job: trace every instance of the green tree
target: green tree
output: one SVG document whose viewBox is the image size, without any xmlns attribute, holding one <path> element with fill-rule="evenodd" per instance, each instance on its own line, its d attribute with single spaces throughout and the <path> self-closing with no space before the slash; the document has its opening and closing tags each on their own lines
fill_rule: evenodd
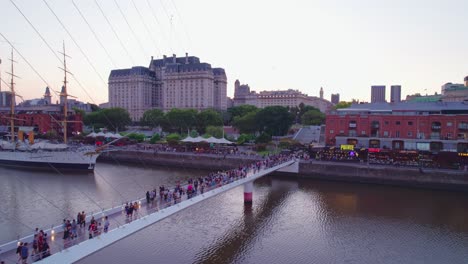
<svg viewBox="0 0 468 264">
<path fill-rule="evenodd" d="M 227 110 L 228 113 L 230 113 L 232 120 L 236 117 L 240 117 L 244 116 L 249 113 L 258 111 L 258 109 L 256 106 L 250 105 L 239 105 L 241 106 L 232 107 Z"/>
<path fill-rule="evenodd" d="M 164 129 L 172 132 L 181 132 L 179 133 L 185 132 L 189 129 L 195 127 L 196 121 L 197 111 L 193 109 L 180 109 L 174 108 L 167 113 L 164 120 L 162 120 L 162 124 Z"/>
<path fill-rule="evenodd" d="M 158 109 L 152 109 L 145 111 L 140 121 L 142 126 L 156 127 L 162 124 L 162 120 L 164 117 L 164 112 Z"/>
<path fill-rule="evenodd" d="M 152 144 L 154 144 L 160 140 L 160 135 L 157 133 L 156 133 L 151 137 L 150 142 Z"/>
<path fill-rule="evenodd" d="M 238 137 L 237 142 L 237 144 L 241 145 L 252 140 L 255 140 L 255 136 L 251 134 L 242 134 Z"/>
<path fill-rule="evenodd" d="M 262 109 L 256 114 L 255 121 L 258 126 L 260 132 L 265 132 L 270 135 L 277 136 L 282 136 L 287 133 L 289 128 L 292 124 L 295 117 L 290 113 L 286 107 L 280 106 L 270 106 Z"/>
<path fill-rule="evenodd" d="M 202 111 L 197 114 L 196 118 L 197 128 L 200 133 L 204 133 L 207 127 L 210 126 L 221 126 L 223 125 L 223 121 L 220 113 L 216 111 L 211 109 L 207 109 Z"/>
<path fill-rule="evenodd" d="M 254 133 L 259 130 L 258 129 L 257 125 L 256 116 L 257 112 L 255 110 L 254 112 L 250 112 L 246 114 L 243 116 L 236 116 L 233 121 L 233 126 L 237 128 L 240 132 L 240 133 L 244 133 L 248 134 L 250 133 Z"/>
<path fill-rule="evenodd" d="M 109 108 L 107 109 L 102 109 L 98 111 L 87 114 L 83 119 L 85 125 L 92 126 L 96 128 L 101 128 L 106 127 L 110 130 L 115 131 L 120 130 L 124 130 L 127 125 L 131 124 L 130 114 L 125 109 L 121 108 Z"/>
<path fill-rule="evenodd" d="M 143 142 L 145 138 L 145 135 L 143 134 L 135 133 L 131 133 L 126 136 L 130 139 L 133 140 L 134 140 L 138 142 Z"/>
<path fill-rule="evenodd" d="M 93 112 L 95 112 L 101 110 L 101 109 L 98 105 L 94 104 L 90 104 L 91 110 Z"/>
<path fill-rule="evenodd" d="M 171 133 L 173 134 L 170 134 L 166 136 L 166 140 L 169 145 L 177 145 L 180 140 L 181 139 L 179 134 L 175 133 Z"/>
<path fill-rule="evenodd" d="M 319 111 L 317 110 L 309 110 L 303 114 L 301 120 L 303 125 L 319 125 L 323 124 L 325 119 L 325 115 Z"/>
<path fill-rule="evenodd" d="M 270 142 L 272 138 L 270 134 L 266 133 L 262 133 L 262 134 L 258 136 L 255 140 L 255 142 L 256 144 L 261 143 L 266 143 Z"/>
<path fill-rule="evenodd" d="M 336 109 L 347 108 L 351 106 L 352 104 L 352 102 L 348 102 L 343 101 L 339 102 L 338 104 L 336 104 L 334 108 Z"/>
<path fill-rule="evenodd" d="M 206 129 L 206 134 L 208 134 L 212 136 L 217 138 L 221 138 L 223 135 L 223 128 L 221 127 L 212 126 L 208 126 Z"/>
</svg>

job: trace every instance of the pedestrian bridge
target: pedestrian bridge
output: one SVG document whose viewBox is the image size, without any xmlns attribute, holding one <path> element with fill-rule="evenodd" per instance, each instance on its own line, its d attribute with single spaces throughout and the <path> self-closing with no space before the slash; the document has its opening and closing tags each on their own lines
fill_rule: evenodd
<svg viewBox="0 0 468 264">
<path fill-rule="evenodd" d="M 50 246 L 52 255 L 38 262 L 39 263 L 73 263 L 128 236 L 193 205 L 227 191 L 242 185 L 244 186 L 244 203 L 252 203 L 253 181 L 275 171 L 298 172 L 298 166 L 299 162 L 294 160 L 289 160 L 269 168 L 263 168 L 257 171 L 250 170 L 245 178 L 240 178 L 224 185 L 207 188 L 203 194 L 199 194 L 188 199 L 184 199 L 177 204 L 160 202 L 155 202 L 155 204 L 147 204 L 145 198 L 137 200 L 141 205 L 138 214 L 129 220 L 123 213 L 124 204 L 86 217 L 87 224 L 93 216 L 98 221 L 108 215 L 111 225 L 108 233 L 104 233 L 89 240 L 85 230 L 78 230 L 78 238 L 67 242 L 62 239 L 63 231 L 63 227 L 60 225 L 44 231 L 51 236 Z M 14 251 L 17 245 L 18 241 L 14 241 L 0 246 L 0 258 L 9 260 L 16 264 L 17 257 Z M 21 242 L 31 242 L 34 237 L 31 236 L 21 239 Z"/>
</svg>

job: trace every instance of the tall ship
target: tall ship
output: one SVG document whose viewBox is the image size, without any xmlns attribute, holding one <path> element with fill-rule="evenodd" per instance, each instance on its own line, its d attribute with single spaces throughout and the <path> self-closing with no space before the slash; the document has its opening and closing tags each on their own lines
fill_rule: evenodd
<svg viewBox="0 0 468 264">
<path fill-rule="evenodd" d="M 9 166 L 40 169 L 61 170 L 65 169 L 70 170 L 79 170 L 94 171 L 95 165 L 101 149 L 94 146 L 88 146 L 76 144 L 72 145 L 68 144 L 67 131 L 67 124 L 74 121 L 68 120 L 67 85 L 67 73 L 65 47 L 64 45 L 63 52 L 64 59 L 63 64 L 64 77 L 63 86 L 59 97 L 64 98 L 63 111 L 63 120 L 60 121 L 63 133 L 63 143 L 54 143 L 47 141 L 34 141 L 34 132 L 31 130 L 27 136 L 21 131 L 15 132 L 15 120 L 20 120 L 15 117 L 15 97 L 17 96 L 15 92 L 14 81 L 15 77 L 13 63 L 14 65 L 13 50 L 11 53 L 11 73 L 7 73 L 11 76 L 10 91 L 11 89 L 10 110 L 10 115 L 8 116 L 10 129 L 8 140 L 0 140 L 0 166 Z"/>
</svg>

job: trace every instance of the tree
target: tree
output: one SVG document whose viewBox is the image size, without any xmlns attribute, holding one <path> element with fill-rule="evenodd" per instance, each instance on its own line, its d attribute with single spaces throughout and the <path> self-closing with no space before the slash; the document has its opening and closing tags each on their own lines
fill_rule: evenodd
<svg viewBox="0 0 468 264">
<path fill-rule="evenodd" d="M 256 114 L 255 121 L 260 131 L 261 132 L 265 132 L 270 135 L 275 136 L 282 136 L 287 133 L 289 128 L 293 123 L 294 117 L 288 110 L 288 109 L 282 106 L 270 106 L 262 109 Z"/>
<path fill-rule="evenodd" d="M 120 108 L 110 108 L 108 109 L 102 109 L 96 112 L 93 112 L 85 116 L 83 120 L 85 125 L 92 126 L 96 128 L 101 128 L 106 127 L 110 130 L 115 131 L 120 130 L 124 130 L 126 125 L 131 124 L 131 120 L 129 114 L 126 109 Z"/>
<path fill-rule="evenodd" d="M 200 133 L 204 133 L 207 127 L 210 126 L 221 126 L 223 125 L 223 121 L 220 113 L 216 112 L 217 111 L 210 109 L 206 109 L 208 110 L 204 110 L 197 114 L 196 118 L 197 128 Z"/>
<path fill-rule="evenodd" d="M 208 126 L 206 129 L 206 134 L 208 134 L 212 136 L 217 138 L 221 138 L 223 135 L 223 128 L 221 127 L 212 126 Z"/>
<path fill-rule="evenodd" d="M 348 102 L 343 101 L 339 102 L 338 104 L 336 104 L 334 108 L 336 109 L 347 108 L 351 106 L 352 102 Z"/>
<path fill-rule="evenodd" d="M 160 140 L 160 135 L 157 133 L 156 133 L 151 137 L 150 142 L 152 144 L 154 144 Z"/>
<path fill-rule="evenodd" d="M 233 121 L 233 126 L 237 128 L 240 132 L 241 133 L 247 133 L 247 134 L 251 133 L 255 133 L 258 129 L 256 121 L 256 116 L 257 112 L 255 110 L 254 112 L 250 112 L 246 114 L 243 116 L 236 116 Z"/>
<path fill-rule="evenodd" d="M 98 105 L 94 104 L 90 104 L 91 110 L 93 112 L 95 112 L 101 110 L 101 109 Z"/>
<path fill-rule="evenodd" d="M 128 138 L 132 140 L 134 140 L 140 143 L 141 142 L 143 142 L 145 138 L 145 135 L 143 134 L 135 133 L 131 133 L 127 135 Z"/>
<path fill-rule="evenodd" d="M 255 139 L 255 143 L 257 144 L 262 143 L 267 143 L 271 141 L 272 137 L 267 133 L 263 133 Z"/>
<path fill-rule="evenodd" d="M 239 105 L 241 106 L 232 107 L 227 110 L 227 112 L 229 112 L 231 114 L 232 120 L 236 117 L 240 117 L 244 116 L 249 113 L 258 111 L 258 109 L 256 106 L 250 105 Z"/>
<path fill-rule="evenodd" d="M 171 133 L 173 134 L 170 134 L 166 136 L 166 140 L 168 144 L 174 146 L 172 145 L 177 145 L 180 140 L 180 135 L 176 133 Z"/>
<path fill-rule="evenodd" d="M 158 109 L 151 109 L 146 111 L 145 111 L 140 121 L 142 126 L 148 126 L 152 128 L 161 125 L 163 117 L 164 117 L 164 112 Z"/>
<path fill-rule="evenodd" d="M 319 111 L 317 110 L 309 110 L 303 114 L 301 120 L 303 125 L 319 125 L 323 124 L 325 119 L 325 115 Z"/>
<path fill-rule="evenodd" d="M 197 111 L 193 109 L 180 109 L 174 108 L 169 111 L 165 116 L 165 120 L 163 120 L 162 124 L 164 129 L 173 132 L 181 132 L 179 133 L 185 132 L 189 129 L 195 127 L 196 121 Z"/>
</svg>

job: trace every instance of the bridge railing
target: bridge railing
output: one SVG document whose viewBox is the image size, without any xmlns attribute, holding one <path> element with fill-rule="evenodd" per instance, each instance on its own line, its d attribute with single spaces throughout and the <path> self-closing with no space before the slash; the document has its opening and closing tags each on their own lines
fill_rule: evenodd
<svg viewBox="0 0 468 264">
<path fill-rule="evenodd" d="M 90 239 L 90 232 L 94 239 L 98 239 L 104 233 L 103 229 L 106 215 L 110 223 L 110 227 L 109 231 L 123 226 L 136 220 L 177 204 L 181 202 L 210 191 L 221 187 L 225 185 L 248 177 L 263 170 L 273 167 L 290 160 L 291 159 L 268 163 L 268 165 L 262 164 L 259 169 L 251 165 L 247 167 L 245 176 L 236 175 L 221 181 L 219 183 L 204 187 L 202 194 L 201 186 L 198 187 L 197 191 L 190 195 L 185 194 L 178 197 L 175 201 L 172 197 L 168 200 L 162 199 L 157 195 L 154 200 L 147 203 L 146 198 L 133 199 L 132 204 L 137 203 L 137 210 L 131 216 L 127 216 L 125 210 L 125 204 L 119 205 L 109 209 L 103 210 L 99 212 L 92 213 L 86 217 L 86 223 L 89 223 L 93 217 L 100 226 L 96 232 L 89 231 L 87 226 L 83 228 L 77 227 L 77 237 L 73 239 L 63 239 L 64 230 L 62 225 L 54 226 L 44 231 L 48 234 L 48 240 L 51 253 L 60 252 Z M 43 256 L 49 254 L 46 252 L 32 252 L 31 261 L 40 260 Z M 12 241 L 8 245 L 10 252 L 17 247 L 19 241 Z M 21 242 L 28 242 L 31 246 L 34 235 L 21 239 Z M 8 251 L 6 246 L 3 251 L 0 251 L 0 256 L 4 252 Z M 182 186 L 184 190 L 187 190 L 187 185 Z M 174 190 L 175 186 L 171 186 L 170 190 Z"/>
</svg>

